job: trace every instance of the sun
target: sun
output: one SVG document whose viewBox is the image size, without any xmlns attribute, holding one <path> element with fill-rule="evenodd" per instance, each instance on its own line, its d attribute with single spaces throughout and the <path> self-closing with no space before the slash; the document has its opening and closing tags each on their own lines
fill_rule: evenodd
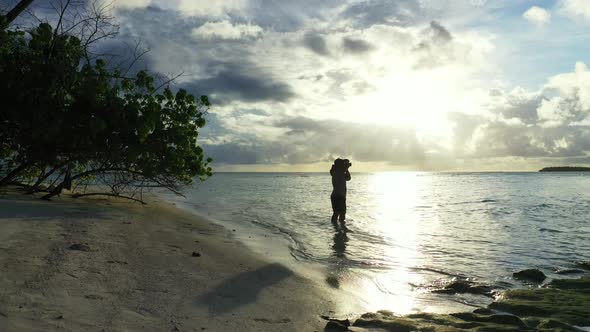
<svg viewBox="0 0 590 332">
<path fill-rule="evenodd" d="M 371 123 L 378 125 L 413 128 L 418 135 L 427 135 L 435 137 L 449 137 L 453 131 L 448 118 L 448 113 L 460 111 L 467 112 L 471 109 L 477 108 L 477 97 L 468 92 L 467 82 L 462 71 L 451 66 L 429 70 L 416 70 L 410 69 L 398 70 L 384 77 L 374 80 L 375 90 L 369 93 L 351 98 L 347 107 L 349 116 L 360 122 Z"/>
</svg>

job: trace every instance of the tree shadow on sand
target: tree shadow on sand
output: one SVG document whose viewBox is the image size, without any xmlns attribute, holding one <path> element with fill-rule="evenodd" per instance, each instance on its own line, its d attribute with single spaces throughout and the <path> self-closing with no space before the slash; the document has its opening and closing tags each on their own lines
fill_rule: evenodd
<svg viewBox="0 0 590 332">
<path fill-rule="evenodd" d="M 15 196 L 8 199 L 0 197 L 0 221 L 7 219 L 43 220 L 47 220 L 56 218 L 65 219 L 70 219 L 73 221 L 79 221 L 90 218 L 99 219 L 109 214 L 104 209 L 97 206 L 81 205 L 71 204 L 59 202 L 49 202 L 38 200 L 32 200 L 30 196 Z"/>
<path fill-rule="evenodd" d="M 196 302 L 206 305 L 211 314 L 221 314 L 233 311 L 237 308 L 253 303 L 257 301 L 260 293 L 265 289 L 293 275 L 293 272 L 280 264 L 274 263 L 262 267 L 252 271 L 244 272 L 230 279 L 226 280 L 207 293 L 198 298 Z"/>
</svg>

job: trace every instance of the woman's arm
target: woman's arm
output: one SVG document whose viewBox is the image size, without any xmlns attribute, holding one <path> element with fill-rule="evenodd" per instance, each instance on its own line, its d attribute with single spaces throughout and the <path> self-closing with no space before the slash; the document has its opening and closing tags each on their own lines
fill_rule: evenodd
<svg viewBox="0 0 590 332">
<path fill-rule="evenodd" d="M 347 169 L 344 174 L 345 176 L 346 181 L 350 181 L 351 179 L 351 175 Z"/>
</svg>

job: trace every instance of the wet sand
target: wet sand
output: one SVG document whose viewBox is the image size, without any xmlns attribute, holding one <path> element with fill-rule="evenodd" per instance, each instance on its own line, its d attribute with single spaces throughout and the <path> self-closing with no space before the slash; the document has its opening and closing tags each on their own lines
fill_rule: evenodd
<svg viewBox="0 0 590 332">
<path fill-rule="evenodd" d="M 332 305 L 324 289 L 280 264 L 265 261 L 233 238 L 228 230 L 163 203 L 153 202 L 146 206 L 133 203 L 95 199 L 89 200 L 60 198 L 50 202 L 12 193 L 0 193 L 0 331 L 7 331 L 235 331 L 322 331 L 326 324 L 319 315 L 330 315 Z"/>
</svg>

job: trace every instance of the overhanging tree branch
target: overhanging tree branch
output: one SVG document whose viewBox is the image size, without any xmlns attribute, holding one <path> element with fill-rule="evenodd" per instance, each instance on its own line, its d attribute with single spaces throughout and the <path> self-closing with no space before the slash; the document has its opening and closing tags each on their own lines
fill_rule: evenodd
<svg viewBox="0 0 590 332">
<path fill-rule="evenodd" d="M 25 11 L 28 6 L 31 5 L 34 0 L 21 0 L 15 7 L 6 14 L 6 20 L 7 20 L 6 24 L 10 24 L 24 11 Z"/>
</svg>

